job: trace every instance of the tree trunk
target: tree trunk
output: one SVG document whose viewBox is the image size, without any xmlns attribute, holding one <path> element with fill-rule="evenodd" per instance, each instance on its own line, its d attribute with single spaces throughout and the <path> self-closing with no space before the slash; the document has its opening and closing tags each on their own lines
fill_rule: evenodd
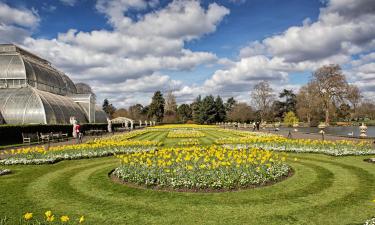
<svg viewBox="0 0 375 225">
<path fill-rule="evenodd" d="M 329 108 L 328 106 L 325 112 L 325 122 L 328 126 L 329 122 Z"/>
</svg>

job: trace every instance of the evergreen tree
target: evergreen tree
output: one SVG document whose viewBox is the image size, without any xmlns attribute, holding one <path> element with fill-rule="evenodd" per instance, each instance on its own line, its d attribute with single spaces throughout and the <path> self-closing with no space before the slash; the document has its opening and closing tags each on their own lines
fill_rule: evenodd
<svg viewBox="0 0 375 225">
<path fill-rule="evenodd" d="M 201 114 L 201 108 L 202 100 L 200 94 L 191 105 L 192 112 L 192 116 L 195 123 L 202 124 L 203 122 L 201 116 L 202 112 Z"/>
<path fill-rule="evenodd" d="M 157 122 L 161 122 L 163 120 L 164 112 L 165 99 L 164 99 L 162 94 L 160 91 L 156 91 L 154 94 L 153 98 L 152 96 L 152 101 L 150 105 L 148 110 L 148 114 L 149 118 L 155 118 Z"/>
<path fill-rule="evenodd" d="M 187 104 L 182 104 L 178 107 L 177 111 L 178 117 L 181 121 L 185 123 L 187 121 L 191 119 L 192 119 L 192 111 L 191 107 Z"/>
<path fill-rule="evenodd" d="M 214 97 L 212 95 L 208 95 L 210 96 L 206 96 L 203 100 L 200 109 L 200 120 L 203 122 L 201 123 L 207 124 L 214 123 L 216 118 L 216 109 Z"/>
<path fill-rule="evenodd" d="M 221 122 L 225 121 L 226 117 L 226 112 L 224 104 L 222 98 L 219 96 L 217 96 L 215 100 L 216 114 L 215 118 L 215 122 Z"/>
<path fill-rule="evenodd" d="M 273 113 L 274 117 L 279 118 L 283 118 L 287 112 L 292 112 L 296 113 L 297 96 L 294 94 L 293 90 L 289 90 L 285 89 L 279 94 L 279 98 L 285 98 L 285 101 L 276 101 L 274 102 L 272 107 L 273 109 Z"/>
<path fill-rule="evenodd" d="M 228 98 L 226 103 L 225 104 L 225 109 L 228 114 L 232 109 L 235 104 L 236 104 L 236 100 L 232 97 Z"/>
<path fill-rule="evenodd" d="M 102 107 L 103 111 L 106 113 L 109 118 L 112 118 L 113 115 L 116 110 L 116 108 L 111 104 L 110 104 L 108 99 L 104 99 Z"/>
</svg>

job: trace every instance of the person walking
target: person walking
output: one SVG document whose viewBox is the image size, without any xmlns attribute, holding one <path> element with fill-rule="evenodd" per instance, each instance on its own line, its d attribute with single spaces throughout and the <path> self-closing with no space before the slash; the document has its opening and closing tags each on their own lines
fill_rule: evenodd
<svg viewBox="0 0 375 225">
<path fill-rule="evenodd" d="M 82 143 L 83 133 L 81 131 L 81 127 L 79 123 L 77 121 L 77 123 L 75 127 L 75 131 L 77 135 L 77 143 Z"/>
</svg>

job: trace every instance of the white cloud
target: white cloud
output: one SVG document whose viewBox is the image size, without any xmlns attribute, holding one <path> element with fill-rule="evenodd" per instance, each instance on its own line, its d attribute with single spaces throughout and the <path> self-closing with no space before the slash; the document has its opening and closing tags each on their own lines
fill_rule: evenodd
<svg viewBox="0 0 375 225">
<path fill-rule="evenodd" d="M 0 2 L 0 42 L 4 43 L 11 42 L 16 43 L 20 43 L 33 32 L 31 31 L 38 26 L 40 19 L 37 13 L 34 11 L 26 9 L 21 9 L 9 7 L 7 4 Z"/>
<path fill-rule="evenodd" d="M 77 0 L 61 0 L 59 1 L 65 5 L 70 6 L 74 6 L 77 2 Z"/>
<path fill-rule="evenodd" d="M 37 26 L 39 22 L 39 16 L 34 12 L 30 10 L 26 9 L 22 9 L 12 8 L 7 5 L 7 4 L 0 2 L 0 23 L 11 25 L 19 26 L 28 28 Z"/>
<path fill-rule="evenodd" d="M 94 30 L 87 32 L 71 29 L 64 33 L 59 33 L 56 39 L 47 39 L 27 37 L 22 46 L 49 60 L 57 67 L 68 74 L 76 81 L 82 81 L 91 84 L 97 92 L 99 102 L 105 96 L 114 96 L 114 93 L 118 93 L 117 101 L 131 92 L 146 93 L 160 89 L 166 85 L 171 85 L 178 89 L 182 87 L 179 81 L 171 80 L 167 75 L 158 75 L 159 71 L 167 72 L 171 71 L 192 70 L 199 65 L 208 65 L 214 63 L 218 60 L 215 54 L 208 52 L 196 52 L 185 48 L 185 43 L 193 39 L 199 38 L 209 33 L 214 32 L 224 16 L 228 14 L 229 10 L 215 3 L 209 4 L 205 9 L 198 1 L 178 0 L 173 1 L 163 8 L 153 8 L 159 5 L 159 1 L 127 0 L 109 1 L 97 0 L 96 9 L 108 18 L 108 22 L 113 26 L 114 30 Z M 128 10 L 143 12 L 151 7 L 153 10 L 136 19 L 127 17 Z M 121 100 L 121 104 L 128 102 L 125 97 Z"/>
<path fill-rule="evenodd" d="M 366 92 L 375 92 L 375 74 L 374 70 L 375 56 L 372 52 L 375 48 L 375 0 L 330 0 L 325 8 L 322 8 L 316 22 L 306 18 L 300 26 L 292 26 L 280 34 L 274 35 L 262 40 L 255 41 L 241 49 L 238 59 L 218 58 L 214 53 L 192 51 L 185 47 L 186 42 L 201 38 L 216 31 L 223 18 L 230 13 L 228 9 L 215 3 L 203 7 L 199 1 L 175 0 L 161 8 L 158 0 L 97 0 L 96 9 L 105 16 L 113 29 L 107 30 L 94 30 L 86 32 L 72 29 L 60 34 L 54 39 L 45 39 L 28 37 L 34 28 L 38 26 L 40 18 L 37 14 L 29 10 L 11 8 L 0 2 L 0 41 L 11 40 L 22 43 L 24 47 L 46 58 L 63 71 L 68 72 L 75 81 L 83 81 L 91 84 L 98 95 L 99 101 L 107 97 L 120 106 L 127 106 L 138 102 L 148 104 L 153 91 L 173 86 L 179 102 L 191 101 L 199 94 L 219 94 L 224 97 L 233 96 L 241 100 L 246 100 L 253 85 L 261 80 L 268 80 L 277 92 L 283 88 L 297 88 L 299 85 L 288 85 L 288 73 L 312 71 L 325 64 L 336 63 L 352 67 L 346 70 L 351 82 L 358 84 Z M 214 63 L 223 66 L 202 84 L 186 85 L 179 81 L 171 79 L 168 75 L 168 71 L 194 70 L 199 65 L 210 65 Z M 352 55 L 365 54 L 353 61 Z M 77 1 L 64 0 L 73 4 Z M 2 10 L 9 14 L 1 14 Z"/>
<path fill-rule="evenodd" d="M 334 63 L 356 67 L 351 70 L 347 70 L 349 80 L 353 80 L 357 84 L 365 91 L 375 91 L 375 73 L 374 66 L 375 56 L 373 52 L 354 61 L 351 56 L 364 52 L 372 52 L 375 48 L 375 1 L 371 0 L 331 0 L 326 7 L 321 9 L 318 20 L 314 22 L 308 19 L 304 20 L 301 26 L 292 26 L 280 34 L 271 36 L 261 41 L 255 41 L 240 50 L 238 62 L 229 64 L 228 68 L 216 71 L 211 78 L 207 79 L 203 87 L 217 88 L 221 93 L 229 92 L 241 99 L 246 99 L 253 84 L 261 80 L 268 80 L 277 90 L 281 87 L 287 87 L 288 73 L 312 71 L 323 65 Z"/>
<path fill-rule="evenodd" d="M 375 49 L 375 1 L 371 0 L 331 0 L 326 8 L 322 8 L 318 20 L 312 24 L 310 20 L 305 20 L 302 26 L 293 26 L 289 28 L 281 34 L 272 36 L 260 42 L 255 42 L 241 50 L 241 56 L 247 56 L 266 52 L 272 56 L 283 57 L 286 61 L 295 62 L 320 60 L 337 55 L 344 54 L 348 55 L 357 54 L 365 50 Z"/>
<path fill-rule="evenodd" d="M 232 67 L 228 69 L 222 70 L 217 70 L 211 78 L 205 81 L 204 86 L 213 89 L 217 89 L 227 91 L 248 91 L 254 83 L 258 82 L 261 80 L 277 81 L 278 82 L 284 81 L 287 77 L 287 71 L 291 70 L 290 65 L 284 63 L 282 59 L 278 58 L 274 58 L 270 59 L 264 56 L 253 56 L 251 57 L 243 58 L 239 61 Z"/>
<path fill-rule="evenodd" d="M 255 42 L 252 42 L 247 46 L 241 49 L 240 52 L 239 56 L 242 58 L 245 57 L 260 55 L 267 55 L 267 51 L 266 46 L 258 41 L 253 41 Z"/>
</svg>

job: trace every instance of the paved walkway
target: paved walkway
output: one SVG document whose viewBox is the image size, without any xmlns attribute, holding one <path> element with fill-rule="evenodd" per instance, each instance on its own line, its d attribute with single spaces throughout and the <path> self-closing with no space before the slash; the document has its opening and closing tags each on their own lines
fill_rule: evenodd
<svg viewBox="0 0 375 225">
<path fill-rule="evenodd" d="M 307 133 L 291 131 L 292 138 L 297 139 L 307 139 L 318 140 L 322 140 L 322 136 L 321 134 L 313 133 Z M 324 137 L 325 140 L 334 140 L 332 141 L 339 140 L 347 140 L 358 141 L 365 140 L 374 141 L 374 139 L 363 139 L 352 137 L 337 136 L 328 134 L 325 134 Z M 276 131 L 268 129 L 262 130 L 262 129 L 258 132 L 263 132 L 276 134 L 284 136 L 284 137 L 288 137 L 289 132 L 288 130 L 284 130 Z M 240 128 L 239 129 L 239 130 L 243 130 L 252 131 L 252 129 L 246 128 L 248 129 Z"/>
</svg>

